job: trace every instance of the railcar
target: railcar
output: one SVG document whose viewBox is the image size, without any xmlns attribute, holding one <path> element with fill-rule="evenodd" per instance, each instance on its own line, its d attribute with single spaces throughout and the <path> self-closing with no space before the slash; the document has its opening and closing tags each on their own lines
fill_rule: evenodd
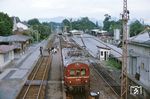
<svg viewBox="0 0 150 99">
<path fill-rule="evenodd" d="M 64 72 L 64 83 L 66 87 L 67 90 L 69 90 L 82 89 L 89 88 L 90 80 L 90 73 L 89 66 L 87 58 L 83 55 L 82 51 L 76 48 L 63 48 L 62 50 L 63 56 Z"/>
</svg>

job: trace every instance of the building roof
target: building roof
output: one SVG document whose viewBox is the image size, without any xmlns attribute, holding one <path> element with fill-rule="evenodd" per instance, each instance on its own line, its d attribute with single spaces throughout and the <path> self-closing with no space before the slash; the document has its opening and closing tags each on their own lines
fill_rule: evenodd
<svg viewBox="0 0 150 99">
<path fill-rule="evenodd" d="M 91 30 L 91 31 L 99 33 L 107 33 L 107 31 L 96 29 L 95 29 Z"/>
<path fill-rule="evenodd" d="M 112 50 L 106 46 L 106 47 L 97 46 L 97 48 L 109 50 Z"/>
<path fill-rule="evenodd" d="M 83 31 L 76 30 L 75 30 L 68 31 L 72 34 L 75 35 L 79 35 L 83 34 Z"/>
<path fill-rule="evenodd" d="M 146 31 L 141 33 L 140 34 L 129 38 L 129 43 L 133 43 L 146 45 L 150 46 L 150 33 L 149 33 Z"/>
<path fill-rule="evenodd" d="M 12 45 L 0 45 L 0 53 L 6 53 L 13 50 L 14 49 L 16 48 Z"/>
<path fill-rule="evenodd" d="M 17 23 L 17 28 L 22 28 L 23 30 L 27 30 L 28 28 L 29 27 L 24 24 L 20 22 Z"/>
<path fill-rule="evenodd" d="M 74 33 L 79 32 L 79 30 L 72 30 L 68 32 Z"/>
<path fill-rule="evenodd" d="M 28 40 L 32 38 L 32 37 L 27 36 L 23 35 L 12 35 L 10 36 L 0 36 L 0 42 L 23 42 Z"/>
<path fill-rule="evenodd" d="M 117 46 L 112 45 L 104 42 L 99 39 L 99 38 L 86 34 L 85 34 L 81 37 L 83 37 L 83 40 L 86 46 L 86 48 L 90 53 L 92 56 L 97 56 L 97 46 L 110 49 L 110 54 L 114 57 L 118 59 L 120 61 L 122 61 L 122 49 L 117 47 Z M 81 40 L 81 38 L 77 37 L 74 36 L 73 39 L 75 41 L 81 46 L 83 46 L 83 44 Z"/>
</svg>

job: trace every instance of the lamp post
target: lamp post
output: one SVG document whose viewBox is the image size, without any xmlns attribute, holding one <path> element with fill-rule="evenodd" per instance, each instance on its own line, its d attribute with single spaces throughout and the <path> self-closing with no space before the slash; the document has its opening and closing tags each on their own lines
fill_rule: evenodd
<svg viewBox="0 0 150 99">
<path fill-rule="evenodd" d="M 70 20 L 70 30 L 72 30 L 72 17 Z"/>
</svg>

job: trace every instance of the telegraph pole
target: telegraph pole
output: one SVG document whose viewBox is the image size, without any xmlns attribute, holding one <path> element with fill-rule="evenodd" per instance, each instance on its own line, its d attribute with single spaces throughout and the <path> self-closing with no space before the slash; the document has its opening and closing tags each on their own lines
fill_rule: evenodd
<svg viewBox="0 0 150 99">
<path fill-rule="evenodd" d="M 123 12 L 122 16 L 123 24 L 123 42 L 122 40 L 123 45 L 122 50 L 123 48 L 122 63 L 122 67 L 121 82 L 121 99 L 127 99 L 128 89 L 128 84 L 127 69 L 127 60 L 128 52 L 127 43 L 128 45 L 127 39 L 127 35 L 128 37 L 127 32 L 127 25 L 129 18 L 129 10 L 127 8 L 127 0 L 123 0 Z"/>
</svg>

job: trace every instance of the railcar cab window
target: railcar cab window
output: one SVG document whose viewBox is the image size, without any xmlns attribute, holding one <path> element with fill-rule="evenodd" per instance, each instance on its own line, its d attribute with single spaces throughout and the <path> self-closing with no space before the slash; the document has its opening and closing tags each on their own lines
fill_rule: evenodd
<svg viewBox="0 0 150 99">
<path fill-rule="evenodd" d="M 85 69 L 81 69 L 81 76 L 85 76 L 86 74 L 86 70 Z"/>
<path fill-rule="evenodd" d="M 72 69 L 70 71 L 70 76 L 75 76 L 75 71 L 76 70 Z"/>
<path fill-rule="evenodd" d="M 80 69 L 77 69 L 76 72 L 76 76 L 80 76 Z"/>
</svg>

